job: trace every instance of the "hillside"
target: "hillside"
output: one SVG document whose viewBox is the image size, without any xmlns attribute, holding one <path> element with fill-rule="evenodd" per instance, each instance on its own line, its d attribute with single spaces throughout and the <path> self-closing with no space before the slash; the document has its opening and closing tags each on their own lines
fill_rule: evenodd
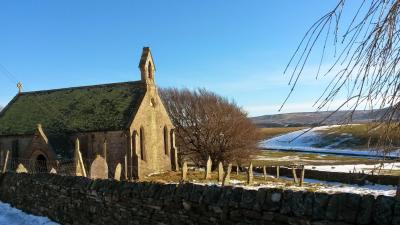
<svg viewBox="0 0 400 225">
<path fill-rule="evenodd" d="M 377 154 L 377 149 L 381 149 L 379 142 L 380 136 L 385 128 L 381 127 L 377 127 L 371 130 L 370 126 L 366 124 L 355 124 L 351 125 L 345 125 L 339 126 L 337 125 L 316 127 L 310 130 L 308 129 L 300 130 L 288 133 L 265 140 L 260 143 L 260 146 L 265 149 L 299 151 L 307 152 L 328 153 L 351 155 L 357 155 L 372 156 Z M 391 156 L 398 156 L 399 151 L 396 151 L 400 145 L 398 134 L 395 133 L 391 135 L 391 139 L 394 140 L 390 149 L 392 151 Z"/>
<path fill-rule="evenodd" d="M 318 124 L 322 122 L 321 126 L 322 125 L 329 125 L 342 123 L 349 119 L 351 115 L 351 111 L 340 111 L 336 112 L 332 115 L 333 111 L 322 111 L 318 112 L 307 112 L 291 113 L 270 115 L 266 115 L 250 118 L 260 127 L 269 127 L 292 126 L 310 126 Z M 381 110 L 377 110 L 373 111 L 369 110 L 356 110 L 352 116 L 352 123 L 364 123 L 371 122 L 377 119 L 382 115 L 383 111 Z M 327 118 L 330 114 L 331 116 Z"/>
</svg>

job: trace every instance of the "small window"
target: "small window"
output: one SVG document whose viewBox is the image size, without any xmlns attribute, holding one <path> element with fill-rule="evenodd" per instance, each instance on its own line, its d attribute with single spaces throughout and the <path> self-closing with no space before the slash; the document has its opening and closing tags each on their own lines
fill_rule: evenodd
<svg viewBox="0 0 400 225">
<path fill-rule="evenodd" d="M 172 147 L 176 147 L 175 138 L 175 133 L 174 129 L 171 129 L 170 132 L 170 143 Z"/>
<path fill-rule="evenodd" d="M 168 142 L 168 129 L 165 125 L 163 130 L 164 146 L 164 151 L 165 155 L 169 155 Z"/>
<path fill-rule="evenodd" d="M 141 160 L 146 160 L 145 145 L 145 136 L 143 127 L 141 127 L 140 130 L 140 146 Z"/>
<path fill-rule="evenodd" d="M 131 139 L 132 149 L 132 153 L 131 151 L 132 156 L 136 155 L 137 154 L 136 150 L 136 146 L 137 136 L 136 138 L 137 134 L 137 131 L 133 131 L 132 138 L 131 136 L 132 141 Z"/>
<path fill-rule="evenodd" d="M 155 99 L 153 98 L 151 98 L 150 101 L 150 106 L 155 107 L 156 105 Z"/>
<path fill-rule="evenodd" d="M 148 65 L 148 77 L 150 80 L 153 79 L 153 70 L 151 62 L 149 62 Z"/>
</svg>

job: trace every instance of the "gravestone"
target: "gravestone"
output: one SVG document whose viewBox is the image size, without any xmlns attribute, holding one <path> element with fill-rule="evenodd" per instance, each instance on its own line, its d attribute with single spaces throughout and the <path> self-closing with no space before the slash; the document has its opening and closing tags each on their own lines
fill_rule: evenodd
<svg viewBox="0 0 400 225">
<path fill-rule="evenodd" d="M 9 156 L 10 152 L 8 149 L 5 154 L 3 164 L 2 173 L 5 173 L 6 172 L 9 161 Z"/>
<path fill-rule="evenodd" d="M 57 172 L 55 168 L 52 168 L 50 171 L 51 174 L 57 174 Z"/>
<path fill-rule="evenodd" d="M 236 175 L 239 175 L 239 165 L 237 165 L 236 168 Z"/>
<path fill-rule="evenodd" d="M 253 166 L 252 162 L 251 162 L 248 168 L 247 175 L 247 183 L 248 185 L 252 185 L 253 184 L 253 180 L 254 176 L 253 175 Z"/>
<path fill-rule="evenodd" d="M 280 166 L 276 166 L 276 178 L 280 178 Z"/>
<path fill-rule="evenodd" d="M 82 176 L 86 177 L 86 172 L 85 167 L 83 161 L 82 155 L 80 151 L 80 143 L 78 137 L 75 142 L 74 160 L 75 172 L 74 170 L 75 174 L 73 175 L 78 176 Z"/>
<path fill-rule="evenodd" d="M 95 159 L 91 165 L 90 172 L 91 178 L 94 179 L 108 179 L 108 166 L 106 161 L 102 156 L 98 155 L 97 155 Z"/>
<path fill-rule="evenodd" d="M 27 169 L 25 168 L 23 164 L 19 163 L 21 164 L 18 164 L 16 171 L 16 173 L 28 173 Z"/>
<path fill-rule="evenodd" d="M 292 174 L 294 182 L 296 185 L 298 182 L 297 174 L 296 167 L 294 166 L 292 166 Z"/>
<path fill-rule="evenodd" d="M 209 155 L 207 162 L 205 174 L 205 179 L 207 180 L 211 178 L 211 174 L 212 162 L 210 157 Z"/>
<path fill-rule="evenodd" d="M 187 166 L 187 162 L 183 162 L 182 169 L 182 175 L 181 180 L 183 181 L 187 181 L 187 172 L 188 168 Z"/>
<path fill-rule="evenodd" d="M 266 166 L 263 166 L 263 172 L 264 180 L 268 179 L 267 178 Z"/>
<path fill-rule="evenodd" d="M 230 163 L 229 162 L 227 169 L 227 170 L 224 177 L 223 184 L 223 185 L 231 183 L 230 182 L 230 176 L 232 168 L 232 164 Z"/>
<path fill-rule="evenodd" d="M 300 184 L 301 188 L 303 186 L 305 173 L 305 169 L 304 165 L 301 166 L 301 171 Z"/>
<path fill-rule="evenodd" d="M 115 180 L 120 181 L 121 178 L 122 166 L 120 163 L 118 163 L 115 170 L 114 177 Z"/>
<path fill-rule="evenodd" d="M 224 177 L 224 170 L 222 162 L 219 162 L 218 169 L 218 182 L 222 182 Z"/>
</svg>

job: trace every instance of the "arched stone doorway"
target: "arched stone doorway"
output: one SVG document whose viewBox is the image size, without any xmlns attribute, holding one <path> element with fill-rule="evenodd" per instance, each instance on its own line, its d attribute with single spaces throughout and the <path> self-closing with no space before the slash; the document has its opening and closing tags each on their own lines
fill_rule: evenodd
<svg viewBox="0 0 400 225">
<path fill-rule="evenodd" d="M 39 154 L 36 158 L 35 165 L 35 169 L 36 173 L 44 173 L 48 172 L 47 165 L 47 160 L 45 156 L 41 154 Z"/>
</svg>

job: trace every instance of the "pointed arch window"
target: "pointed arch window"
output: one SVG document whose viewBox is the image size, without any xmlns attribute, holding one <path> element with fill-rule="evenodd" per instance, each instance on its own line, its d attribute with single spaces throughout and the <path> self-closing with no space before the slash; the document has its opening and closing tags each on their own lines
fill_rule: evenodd
<svg viewBox="0 0 400 225">
<path fill-rule="evenodd" d="M 169 155 L 169 150 L 168 146 L 169 148 L 168 144 L 169 140 L 168 142 L 169 139 L 168 134 L 168 130 L 167 126 L 164 126 L 163 132 L 164 146 L 164 151 L 165 155 Z"/>
<path fill-rule="evenodd" d="M 144 129 L 142 126 L 140 129 L 140 154 L 141 160 L 146 160 L 145 142 L 145 134 Z"/>
<path fill-rule="evenodd" d="M 137 137 L 137 132 L 135 129 L 132 134 L 131 138 L 132 152 L 131 151 L 132 156 L 137 155 L 137 150 L 136 152 L 137 146 L 136 147 Z"/>
<path fill-rule="evenodd" d="M 148 69 L 147 67 L 148 73 L 148 77 L 151 81 L 153 78 L 153 69 L 152 64 L 150 61 L 148 64 Z"/>
</svg>

